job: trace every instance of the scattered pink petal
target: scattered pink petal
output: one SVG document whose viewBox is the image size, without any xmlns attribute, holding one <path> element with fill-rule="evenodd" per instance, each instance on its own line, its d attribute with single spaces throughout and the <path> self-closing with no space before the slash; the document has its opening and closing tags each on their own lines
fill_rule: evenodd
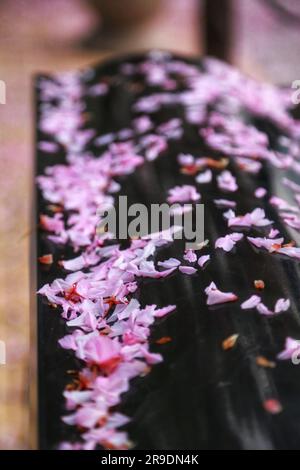
<svg viewBox="0 0 300 470">
<path fill-rule="evenodd" d="M 290 306 L 290 302 L 289 299 L 285 299 L 281 298 L 282 299 L 278 299 L 275 305 L 274 310 L 271 310 L 262 303 L 259 303 L 256 308 L 260 314 L 268 316 L 273 316 L 279 314 L 288 310 Z"/>
<path fill-rule="evenodd" d="M 236 301 L 239 298 L 233 293 L 226 293 L 222 292 L 217 288 L 215 283 L 211 281 L 211 283 L 205 290 L 206 295 L 207 293 L 207 305 L 213 305 Z"/>
<path fill-rule="evenodd" d="M 258 312 L 263 315 L 269 316 L 273 316 L 274 314 L 274 312 L 268 308 L 268 307 L 261 302 L 256 307 Z"/>
<path fill-rule="evenodd" d="M 281 360 L 286 360 L 291 359 L 294 357 L 300 358 L 300 340 L 297 340 L 290 337 L 287 337 L 285 341 L 285 347 L 283 351 L 277 355 L 277 358 Z"/>
<path fill-rule="evenodd" d="M 242 216 L 235 216 L 235 214 L 230 214 L 230 217 L 228 219 L 228 225 L 229 227 L 234 226 L 249 227 L 253 226 L 262 227 L 272 224 L 273 222 L 266 218 L 265 217 L 265 212 L 264 210 L 260 208 L 256 208 L 250 213 L 248 213 Z"/>
<path fill-rule="evenodd" d="M 288 310 L 290 306 L 290 300 L 288 299 L 281 298 L 276 302 L 274 310 L 276 314 L 283 312 Z"/>
<path fill-rule="evenodd" d="M 256 195 L 254 196 L 260 199 L 264 197 L 266 195 L 267 191 L 265 188 L 261 187 L 260 187 L 256 189 L 254 194 Z"/>
<path fill-rule="evenodd" d="M 224 191 L 233 192 L 237 191 L 238 187 L 236 181 L 236 179 L 229 170 L 225 170 L 218 176 L 217 177 L 218 188 Z"/>
<path fill-rule="evenodd" d="M 298 207 L 294 206 L 293 206 L 283 199 L 276 196 L 272 196 L 269 201 L 271 205 L 275 206 L 277 209 L 286 211 L 295 212 L 299 212 L 299 211 Z"/>
<path fill-rule="evenodd" d="M 200 195 L 197 191 L 195 187 L 190 185 L 184 185 L 182 186 L 177 186 L 169 190 L 169 195 L 167 199 L 168 202 L 172 204 L 172 203 L 181 202 L 197 201 L 200 199 Z"/>
<path fill-rule="evenodd" d="M 244 309 L 251 309 L 257 307 L 259 303 L 260 305 L 261 299 L 260 297 L 256 295 L 252 295 L 252 296 L 241 304 L 241 308 Z"/>
<path fill-rule="evenodd" d="M 59 148 L 58 144 L 56 142 L 40 141 L 38 144 L 38 148 L 42 151 L 46 153 L 54 153 L 58 152 Z"/>
<path fill-rule="evenodd" d="M 172 268 L 177 267 L 181 264 L 179 260 L 174 258 L 170 258 L 164 261 L 158 261 L 157 265 L 166 269 L 168 269 Z"/>
<path fill-rule="evenodd" d="M 191 263 L 193 263 L 197 261 L 197 256 L 194 250 L 188 249 L 185 253 L 183 257 L 185 261 L 187 261 Z"/>
<path fill-rule="evenodd" d="M 215 248 L 220 248 L 227 252 L 231 251 L 237 242 L 241 240 L 243 238 L 243 234 L 237 233 L 233 233 L 228 235 L 227 235 L 216 240 L 215 244 Z"/>
<path fill-rule="evenodd" d="M 214 199 L 214 203 L 218 206 L 216 207 L 232 208 L 232 209 L 236 207 L 236 202 L 231 200 L 225 199 Z"/>
<path fill-rule="evenodd" d="M 199 256 L 198 262 L 198 264 L 202 269 L 206 263 L 210 260 L 210 255 L 204 255 L 200 257 Z"/>
<path fill-rule="evenodd" d="M 183 274 L 192 275 L 196 273 L 197 271 L 197 269 L 193 267 L 189 266 L 182 266 L 182 264 L 179 268 L 179 271 L 183 273 Z"/>
<path fill-rule="evenodd" d="M 199 184 L 203 184 L 210 183 L 212 180 L 212 171 L 209 169 L 208 169 L 203 172 L 198 174 L 195 180 Z"/>
<path fill-rule="evenodd" d="M 247 240 L 253 245 L 258 248 L 263 248 L 270 252 L 275 251 L 277 246 L 280 247 L 284 241 L 284 239 L 283 238 L 279 238 L 275 239 L 273 238 L 267 239 L 269 238 L 253 237 L 247 237 Z"/>
<path fill-rule="evenodd" d="M 270 233 L 269 231 L 268 237 L 272 239 L 276 237 L 279 233 L 279 230 L 272 228 L 271 227 Z"/>
<path fill-rule="evenodd" d="M 164 317 L 165 316 L 170 313 L 176 309 L 176 305 L 169 305 L 169 306 L 158 309 L 157 308 L 154 312 L 154 316 L 158 318 Z"/>
</svg>

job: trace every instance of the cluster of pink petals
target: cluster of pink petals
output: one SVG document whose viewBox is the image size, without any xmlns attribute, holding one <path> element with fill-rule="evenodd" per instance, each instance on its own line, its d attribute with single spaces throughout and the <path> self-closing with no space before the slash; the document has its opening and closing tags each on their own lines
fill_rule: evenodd
<svg viewBox="0 0 300 470">
<path fill-rule="evenodd" d="M 262 303 L 261 298 L 261 297 L 256 295 L 252 295 L 252 296 L 241 304 L 241 308 L 245 310 L 248 309 L 256 308 L 259 313 L 263 315 L 269 316 L 273 316 L 286 311 L 290 308 L 290 303 L 289 299 L 280 298 L 276 302 L 273 310 L 269 309 L 266 305 Z"/>
<path fill-rule="evenodd" d="M 70 333 L 60 340 L 61 347 L 72 351 L 82 364 L 80 372 L 81 387 L 64 393 L 68 413 L 63 419 L 65 423 L 81 429 L 80 442 L 61 444 L 62 449 L 93 449 L 100 445 L 105 448 L 124 449 L 130 446 L 128 435 L 119 429 L 128 423 L 128 418 L 116 410 L 132 379 L 148 372 L 151 366 L 163 359 L 149 350 L 150 329 L 156 318 L 164 317 L 176 308 L 173 304 L 160 308 L 155 305 L 141 306 L 134 295 L 142 278 L 162 279 L 176 272 L 192 276 L 210 260 L 210 255 L 197 256 L 194 250 L 187 250 L 183 256 L 186 266 L 179 259 L 171 258 L 155 263 L 155 255 L 160 246 L 173 241 L 173 235 L 183 228 L 175 226 L 164 231 L 144 236 L 141 240 L 133 240 L 128 248 L 122 250 L 118 244 L 106 244 L 112 234 L 96 232 L 99 222 L 98 207 L 103 211 L 114 206 L 114 194 L 121 188 L 115 179 L 133 172 L 146 161 L 153 161 L 167 150 L 169 141 L 180 139 L 184 134 L 183 118 L 174 117 L 156 125 L 150 115 L 163 108 L 178 106 L 182 109 L 185 119 L 199 130 L 200 137 L 206 145 L 228 157 L 221 160 L 181 153 L 177 158 L 182 172 L 191 176 L 198 185 L 212 182 L 215 171 L 223 170 L 216 177 L 218 190 L 234 193 L 238 190 L 235 175 L 225 169 L 229 161 L 246 173 L 257 174 L 266 163 L 280 170 L 289 169 L 300 174 L 299 148 L 294 139 L 300 136 L 300 123 L 291 117 L 289 112 L 292 105 L 289 92 L 248 78 L 233 68 L 213 59 L 206 59 L 202 71 L 195 65 L 174 58 L 166 52 L 153 51 L 142 62 L 122 64 L 121 73 L 127 77 L 141 75 L 154 92 L 136 99 L 131 110 L 137 113 L 128 128 L 98 136 L 94 129 L 89 129 L 84 96 L 101 96 L 109 93 L 109 85 L 100 82 L 90 86 L 87 81 L 92 71 L 56 75 L 54 79 L 43 78 L 39 82 L 41 104 L 39 128 L 48 137 L 40 141 L 38 149 L 50 155 L 62 150 L 66 156 L 66 164 L 48 167 L 38 180 L 44 199 L 62 210 L 52 216 L 41 214 L 40 227 L 49 233 L 52 242 L 67 244 L 79 251 L 76 257 L 62 261 L 61 265 L 71 273 L 42 287 L 39 292 L 53 305 L 60 308 Z M 233 210 L 238 203 L 233 200 L 217 197 L 214 202 L 217 207 L 230 209 L 224 214 L 229 227 L 263 228 L 272 224 L 262 208 L 254 208 L 251 212 L 237 216 Z M 282 178 L 282 184 L 292 191 L 297 207 L 274 195 L 270 200 L 287 226 L 300 231 L 300 185 L 287 178 Z M 276 229 L 271 229 L 267 237 L 246 237 L 253 246 L 300 260 L 300 248 L 287 244 Z M 267 134 L 241 118 L 247 111 L 253 116 L 267 118 L 286 134 L 278 143 L 288 148 L 288 154 L 272 150 Z M 256 308 L 261 315 L 274 315 L 289 309 L 290 300 L 280 298 L 272 310 L 265 306 L 258 295 L 253 295 L 241 304 L 242 309 Z M 201 196 L 194 185 L 187 184 L 169 189 L 167 201 L 171 204 L 200 201 Z M 236 301 L 238 297 L 233 292 L 221 292 L 213 281 L 205 290 L 208 306 Z M 216 240 L 215 247 L 229 252 L 244 235 L 232 232 Z M 278 355 L 279 360 L 289 358 L 300 348 L 297 341 L 287 337 L 285 350 Z M 90 142 L 105 149 L 97 158 L 85 149 Z M 261 199 L 267 194 L 265 188 L 259 187 L 254 192 L 255 197 Z M 185 206 L 175 209 L 179 215 L 192 208 Z"/>
<path fill-rule="evenodd" d="M 263 248 L 270 252 L 277 251 L 277 247 L 282 246 L 280 245 L 284 242 L 284 238 L 280 237 L 281 238 L 269 238 L 263 237 L 265 238 L 259 237 L 247 237 L 247 240 L 253 245 L 258 248 Z"/>
<path fill-rule="evenodd" d="M 109 209 L 114 203 L 112 194 L 119 190 L 119 185 L 114 181 L 115 177 L 133 172 L 145 159 L 137 153 L 137 148 L 130 141 L 116 144 L 114 136 L 105 139 L 109 147 L 98 159 L 84 153 L 84 147 L 95 133 L 81 130 L 84 107 L 80 99 L 83 92 L 81 77 L 75 73 L 56 77 L 58 85 L 52 86 L 51 80 L 41 81 L 41 100 L 50 105 L 41 108 L 41 129 L 65 148 L 67 164 L 48 167 L 45 174 L 37 177 L 44 199 L 65 211 L 52 216 L 42 215 L 40 222 L 41 228 L 51 233 L 50 239 L 56 243 L 69 243 L 76 249 L 85 248 L 78 257 L 61 262 L 64 268 L 74 272 L 63 279 L 57 279 L 41 288 L 39 293 L 45 296 L 52 305 L 60 308 L 70 330 L 74 330 L 59 341 L 61 347 L 72 350 L 84 365 L 80 372 L 81 388 L 65 392 L 66 406 L 71 413 L 62 418 L 66 424 L 82 427 L 81 442 L 72 444 L 64 443 L 61 448 L 93 449 L 100 444 L 104 447 L 123 449 L 130 445 L 127 433 L 117 429 L 128 422 L 128 418 L 111 409 L 121 402 L 121 395 L 128 390 L 130 379 L 145 374 L 153 364 L 161 361 L 161 355 L 149 352 L 150 328 L 156 318 L 161 318 L 175 309 L 173 305 L 161 308 L 152 305 L 142 308 L 132 296 L 138 287 L 136 279 L 140 277 L 164 278 L 177 269 L 178 263 L 165 269 L 161 266 L 155 267 L 153 261 L 149 259 L 161 244 L 172 240 L 172 231 L 132 242 L 128 249 L 121 251 L 118 245 L 105 245 L 104 241 L 110 237 L 108 233 L 98 234 L 95 230 L 99 223 L 98 208 Z M 161 135 L 144 135 L 138 144 L 146 159 L 153 160 L 167 147 L 165 136 L 172 139 L 180 123 L 169 122 L 160 129 Z M 153 126 L 145 120 L 135 122 L 137 130 L 146 132 Z M 94 95 L 106 93 L 105 88 L 93 87 L 88 92 Z M 44 151 L 54 150 L 57 143 L 39 146 Z M 124 131 L 118 138 L 127 138 L 131 136 L 131 132 Z M 61 99 L 55 106 L 50 104 L 55 95 Z"/>
<path fill-rule="evenodd" d="M 263 248 L 272 253 L 276 253 L 300 260 L 300 248 L 290 245 L 282 245 L 284 242 L 284 238 L 276 238 L 278 239 L 271 238 L 251 237 L 247 237 L 248 241 L 253 245 L 258 248 Z"/>
<path fill-rule="evenodd" d="M 254 226 L 259 227 L 263 227 L 272 224 L 273 222 L 265 217 L 265 211 L 260 208 L 255 208 L 251 213 L 247 213 L 244 215 L 236 216 L 234 211 L 230 210 L 224 215 L 227 219 L 228 223 L 228 227 L 236 226 L 241 227 L 250 227 Z"/>
<path fill-rule="evenodd" d="M 109 443 L 114 446 L 117 438 L 121 449 L 129 446 L 127 434 L 116 431 L 118 427 L 126 423 L 128 419 L 110 409 L 120 403 L 122 393 L 128 390 L 130 380 L 134 377 L 146 373 L 149 367 L 162 360 L 161 355 L 149 352 L 150 327 L 156 319 L 166 315 L 176 308 L 172 305 L 162 308 L 152 305 L 142 308 L 137 300 L 131 297 L 137 288 L 136 277 L 142 276 L 153 277 L 166 277 L 178 266 L 177 260 L 169 260 L 169 264 L 160 263 L 164 271 L 158 271 L 148 259 L 155 251 L 155 240 L 134 240 L 129 248 L 122 250 L 117 246 L 99 248 L 97 253 L 100 261 L 86 272 L 78 271 L 68 275 L 65 279 L 57 279 L 50 285 L 43 286 L 38 293 L 45 295 L 50 303 L 61 307 L 63 317 L 66 318 L 68 327 L 75 330 L 60 340 L 62 348 L 74 350 L 75 354 L 85 365 L 80 374 L 82 380 L 89 385 L 82 391 L 66 392 L 68 400 L 67 407 L 72 413 L 63 418 L 68 425 L 76 425 L 85 429 L 82 438 L 90 449 L 100 444 L 105 447 Z M 93 375 L 90 370 L 92 366 L 97 367 L 98 373 Z"/>
<path fill-rule="evenodd" d="M 274 308 L 274 310 L 272 310 L 267 307 L 262 303 L 258 304 L 257 308 L 258 312 L 264 315 L 271 316 L 284 312 L 288 310 L 290 306 L 290 300 L 288 299 L 281 298 L 276 301 Z"/>
</svg>

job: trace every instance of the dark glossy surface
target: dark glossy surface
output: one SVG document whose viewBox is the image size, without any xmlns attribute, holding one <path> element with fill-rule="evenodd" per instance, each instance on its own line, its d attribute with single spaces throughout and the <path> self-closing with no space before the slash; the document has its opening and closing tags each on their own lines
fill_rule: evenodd
<svg viewBox="0 0 300 470">
<path fill-rule="evenodd" d="M 177 304 L 177 310 L 165 319 L 157 322 L 152 333 L 153 341 L 162 336 L 171 336 L 173 341 L 165 345 L 152 344 L 151 349 L 162 353 L 165 362 L 155 366 L 148 376 L 133 381 L 130 391 L 125 395 L 120 410 L 133 418 L 127 428 L 133 441 L 139 449 L 277 449 L 300 448 L 300 368 L 287 361 L 278 363 L 276 369 L 264 369 L 256 365 L 256 356 L 263 355 L 272 359 L 282 350 L 286 336 L 300 337 L 300 292 L 299 288 L 300 264 L 294 260 L 253 250 L 244 239 L 230 254 L 219 250 L 205 269 L 194 276 L 175 274 L 164 280 L 157 281 L 145 280 L 137 295 L 142 304 Z M 72 431 L 59 420 L 64 413 L 63 389 L 70 379 L 66 370 L 78 368 L 78 364 L 72 355 L 58 347 L 57 341 L 67 330 L 57 311 L 49 307 L 43 299 L 38 298 L 39 363 L 40 448 L 54 448 L 62 439 L 72 439 Z M 195 128 L 185 125 L 184 138 L 171 144 L 168 152 L 152 163 L 148 163 L 123 180 L 121 194 L 127 194 L 131 202 L 165 202 L 167 189 L 177 184 L 192 183 L 192 177 L 180 175 L 176 157 L 181 151 L 201 156 L 206 151 Z M 88 99 L 87 106 L 91 113 L 92 125 L 103 133 L 128 127 L 133 116 L 130 110 L 133 86 L 125 82 L 114 84 L 107 97 Z M 234 291 L 242 301 L 255 293 L 252 282 L 256 279 L 264 279 L 267 287 L 262 295 L 265 305 L 272 305 L 280 296 L 291 299 L 291 307 L 288 312 L 273 318 L 266 318 L 252 310 L 242 311 L 238 302 L 213 308 L 206 307 L 203 289 L 213 280 L 224 291 Z M 287 239 L 297 239 L 296 234 L 287 232 L 274 209 L 265 201 L 254 200 L 253 194 L 256 187 L 265 186 L 271 194 L 276 194 L 278 175 L 270 168 L 264 168 L 259 177 L 243 173 L 231 163 L 229 168 L 237 177 L 240 189 L 231 199 L 238 200 L 238 213 L 242 214 L 258 206 L 264 207 L 267 217 L 275 221 L 275 225 Z M 199 187 L 205 204 L 205 237 L 213 240 L 229 232 L 220 210 L 211 203 L 212 196 L 220 196 L 213 183 Z M 58 249 L 40 233 L 38 246 L 39 254 L 53 252 L 56 260 L 70 257 L 72 251 Z M 38 282 L 39 286 L 67 274 L 55 264 L 49 270 L 39 267 Z M 269 398 L 277 398 L 283 405 L 283 412 L 273 417 L 263 409 L 263 402 Z M 40 153 L 38 157 L 37 173 L 42 173 L 45 167 L 64 160 L 64 156 L 47 156 Z M 159 251 L 159 258 L 181 257 L 182 249 L 180 241 Z M 176 107 L 154 114 L 154 122 L 159 123 L 183 113 Z M 221 343 L 226 337 L 236 333 L 240 335 L 236 348 L 226 352 L 222 350 Z M 119 65 L 115 62 L 99 68 L 95 79 L 115 73 Z M 274 136 L 277 131 L 268 124 L 260 121 L 259 126 Z M 39 197 L 39 211 L 45 211 L 45 203 Z M 206 252 L 215 252 L 212 243 Z"/>
</svg>

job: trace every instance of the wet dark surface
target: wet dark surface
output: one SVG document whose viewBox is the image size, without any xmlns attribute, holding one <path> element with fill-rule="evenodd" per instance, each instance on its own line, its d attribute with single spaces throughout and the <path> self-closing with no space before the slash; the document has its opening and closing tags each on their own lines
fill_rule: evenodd
<svg viewBox="0 0 300 470">
<path fill-rule="evenodd" d="M 164 280 L 144 280 L 142 288 L 137 291 L 136 296 L 142 304 L 177 305 L 177 310 L 168 317 L 157 322 L 153 329 L 151 350 L 161 352 L 165 362 L 155 366 L 147 376 L 133 381 L 130 390 L 124 397 L 120 410 L 133 419 L 127 427 L 131 439 L 138 449 L 283 449 L 300 448 L 300 369 L 289 361 L 279 362 L 274 370 L 256 366 L 256 357 L 261 354 L 272 360 L 283 347 L 286 336 L 300 338 L 300 293 L 299 286 L 300 266 L 298 261 L 255 250 L 243 239 L 231 253 L 213 250 L 213 241 L 229 232 L 221 211 L 212 204 L 213 197 L 222 197 L 214 183 L 198 186 L 205 206 L 205 235 L 212 243 L 202 252 L 214 254 L 205 269 L 192 276 L 187 276 L 177 273 Z M 61 440 L 72 440 L 74 431 L 62 423 L 60 418 L 64 413 L 63 389 L 70 380 L 67 370 L 79 368 L 79 362 L 69 353 L 58 346 L 57 340 L 66 334 L 66 327 L 58 312 L 38 297 L 39 416 L 41 449 L 55 448 Z M 178 141 L 171 142 L 168 151 L 154 162 L 145 164 L 123 180 L 121 194 L 127 194 L 130 202 L 166 202 L 167 189 L 177 184 L 193 184 L 193 177 L 180 175 L 176 157 L 181 152 L 199 156 L 207 154 L 196 128 L 186 125 L 184 137 Z M 88 98 L 87 105 L 92 120 L 89 127 L 96 127 L 101 134 L 130 126 L 133 115 L 130 109 L 133 98 L 131 83 L 121 82 L 114 84 L 107 97 Z M 269 195 L 276 195 L 278 174 L 268 166 L 257 176 L 244 173 L 231 162 L 229 168 L 238 179 L 239 191 L 228 197 L 238 202 L 237 213 L 242 214 L 261 206 L 286 240 L 297 239 L 296 232 L 288 233 L 275 211 L 266 200 L 254 199 L 253 192 L 259 186 L 267 187 Z M 266 286 L 261 298 L 266 305 L 272 306 L 279 297 L 289 298 L 292 303 L 289 311 L 273 318 L 267 318 L 252 310 L 241 311 L 240 303 L 256 292 L 253 286 L 254 279 L 264 279 Z M 234 291 L 241 301 L 212 308 L 206 307 L 204 289 L 213 280 L 222 291 Z M 38 234 L 38 255 L 52 252 L 57 260 L 71 257 L 72 250 L 55 247 L 42 232 Z M 38 286 L 68 274 L 55 263 L 50 269 L 39 266 Z M 37 173 L 41 174 L 46 166 L 64 161 L 64 155 L 47 155 L 40 152 L 37 157 Z M 169 117 L 184 116 L 181 108 L 174 107 L 152 115 L 155 123 L 165 122 Z M 182 257 L 182 244 L 177 242 L 159 251 L 158 258 Z M 282 403 L 283 411 L 274 417 L 263 409 L 263 401 L 274 397 Z M 238 342 L 233 350 L 223 351 L 221 345 L 223 340 L 233 334 L 239 334 Z M 113 74 L 119 66 L 115 63 L 99 68 L 95 80 Z M 258 125 L 275 137 L 277 131 L 264 121 Z M 248 231 L 251 236 L 263 236 L 269 232 L 268 228 Z M 154 341 L 163 336 L 171 336 L 172 342 L 158 346 Z M 39 212 L 46 213 L 45 204 L 39 195 Z M 210 151 L 208 155 L 219 156 Z"/>
</svg>

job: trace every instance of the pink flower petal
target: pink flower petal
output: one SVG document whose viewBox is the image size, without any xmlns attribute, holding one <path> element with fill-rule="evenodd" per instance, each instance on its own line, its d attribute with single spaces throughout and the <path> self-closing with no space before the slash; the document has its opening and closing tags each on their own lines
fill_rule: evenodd
<svg viewBox="0 0 300 470">
<path fill-rule="evenodd" d="M 199 256 L 198 263 L 201 268 L 203 268 L 206 263 L 210 260 L 210 255 L 204 255 L 200 257 Z"/>
<path fill-rule="evenodd" d="M 214 203 L 218 206 L 217 207 L 231 208 L 235 208 L 236 206 L 236 202 L 231 200 L 225 199 L 214 199 Z"/>
<path fill-rule="evenodd" d="M 157 265 L 166 269 L 168 269 L 172 268 L 177 267 L 181 264 L 179 260 L 174 258 L 170 258 L 164 261 L 158 261 Z"/>
<path fill-rule="evenodd" d="M 203 172 L 198 174 L 195 180 L 196 180 L 197 183 L 200 184 L 210 183 L 212 180 L 212 171 L 209 169 L 208 169 Z"/>
<path fill-rule="evenodd" d="M 188 185 L 185 185 L 181 186 L 177 186 L 169 190 L 169 195 L 167 199 L 167 200 L 170 204 L 178 202 L 198 201 L 201 197 L 194 186 Z"/>
<path fill-rule="evenodd" d="M 179 266 L 179 271 L 183 273 L 183 274 L 192 275 L 196 273 L 197 271 L 197 269 L 193 267 L 189 266 Z"/>
<path fill-rule="evenodd" d="M 212 283 L 205 289 L 205 293 L 207 294 L 207 305 L 214 305 L 223 303 L 236 301 L 238 298 L 235 294 L 230 292 L 230 293 L 221 292 L 216 286 L 214 282 L 210 282 Z"/>
<path fill-rule="evenodd" d="M 285 343 L 285 347 L 283 351 L 277 355 L 277 358 L 281 360 L 287 360 L 293 358 L 291 357 L 296 357 L 298 360 L 300 356 L 300 340 L 297 340 L 290 337 L 287 337 Z"/>
<path fill-rule="evenodd" d="M 220 248 L 227 252 L 231 251 L 235 244 L 243 238 L 243 234 L 237 233 L 232 233 L 228 235 L 227 235 L 216 240 L 215 244 L 215 248 Z"/>
<path fill-rule="evenodd" d="M 236 179 L 229 170 L 225 170 L 218 176 L 217 177 L 218 188 L 224 191 L 233 192 L 237 191 L 238 187 L 236 181 Z"/>
<path fill-rule="evenodd" d="M 197 256 L 193 250 L 189 249 L 188 251 L 187 249 L 183 257 L 184 259 L 185 260 L 191 263 L 193 263 L 197 261 Z"/>
<path fill-rule="evenodd" d="M 260 302 L 261 302 L 261 298 L 260 297 L 256 295 L 252 295 L 252 296 L 241 304 L 241 308 L 244 309 L 251 309 L 257 307 Z"/>
<path fill-rule="evenodd" d="M 256 195 L 254 196 L 260 199 L 264 197 L 266 195 L 267 191 L 265 188 L 261 187 L 260 187 L 256 189 L 254 194 Z"/>
</svg>

